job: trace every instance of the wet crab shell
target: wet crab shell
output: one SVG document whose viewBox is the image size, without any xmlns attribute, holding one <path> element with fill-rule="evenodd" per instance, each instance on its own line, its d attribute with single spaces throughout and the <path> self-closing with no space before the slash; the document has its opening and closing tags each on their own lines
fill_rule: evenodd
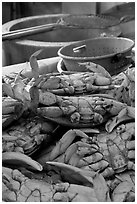
<svg viewBox="0 0 137 204">
<path fill-rule="evenodd" d="M 41 146 L 41 145 L 43 142 L 48 143 L 50 140 L 50 136 L 54 130 L 56 126 L 53 123 L 44 121 L 36 116 L 37 117 L 24 118 L 20 118 L 20 120 L 3 132 L 2 137 L 2 146 L 3 152 L 10 152 L 12 151 L 26 153 L 24 154 L 30 155 L 34 154 Z"/>
<path fill-rule="evenodd" d="M 21 110 L 21 109 L 23 106 L 24 105 L 20 102 L 19 101 L 7 96 L 3 96 L 5 97 L 2 97 L 2 128 L 5 129 L 11 124 L 16 121 L 21 117 L 22 113 L 21 111 L 19 111 L 18 112 L 19 108 Z"/>
<path fill-rule="evenodd" d="M 126 171 L 128 172 L 123 172 L 121 173 L 112 180 L 111 180 L 109 185 L 112 193 L 112 201 L 115 202 L 134 202 L 135 200 L 135 172 L 133 171 Z"/>
<path fill-rule="evenodd" d="M 99 133 L 91 133 L 90 137 L 82 131 L 73 129 L 66 132 L 63 136 L 53 148 L 49 152 L 38 157 L 37 161 L 43 165 L 48 161 L 52 161 L 64 163 L 86 170 L 98 172 L 98 171 L 105 177 L 110 177 L 114 175 L 114 174 L 118 174 L 125 171 L 130 168 L 134 170 L 135 166 L 135 127 L 135 123 L 129 123 L 125 125 L 124 124 L 120 125 L 117 129 L 110 133 L 105 132 L 104 130 Z"/>
<path fill-rule="evenodd" d="M 86 93 L 90 92 L 93 93 L 98 92 L 102 90 L 111 89 L 115 87 L 112 85 L 111 84 L 111 77 L 106 77 L 101 74 L 97 73 L 89 72 L 69 72 L 71 73 L 67 72 L 69 73 L 65 73 L 61 74 L 57 73 L 48 74 L 40 76 L 37 80 L 33 79 L 32 80 L 33 84 L 34 82 L 34 86 L 36 86 L 40 89 L 46 90 L 56 94 L 59 95 L 74 95 Z"/>
<path fill-rule="evenodd" d="M 3 168 L 3 173 L 2 178 L 3 182 L 2 193 L 2 197 L 3 201 L 8 202 L 71 202 L 86 201 L 97 202 L 98 200 L 95 193 L 93 188 L 85 186 L 73 184 L 68 184 L 70 183 L 60 181 L 56 182 L 47 176 L 39 175 L 32 176 L 31 180 L 28 176 L 26 176 L 18 170 L 16 169 L 14 170 L 6 168 Z"/>
<path fill-rule="evenodd" d="M 106 177 L 109 177 L 109 171 L 107 171 L 107 169 L 110 169 L 110 174 L 111 176 L 111 171 L 112 169 L 112 173 L 118 174 L 122 172 L 123 172 L 129 168 L 134 169 L 135 157 L 135 150 L 134 152 L 135 146 L 135 123 L 133 122 L 129 123 L 120 125 L 111 133 L 110 134 L 106 133 L 99 134 L 96 138 L 96 135 L 91 141 L 98 146 L 98 152 L 100 152 L 103 157 L 102 159 L 104 160 L 104 171 L 102 168 L 102 175 Z M 94 165 L 91 164 L 91 169 L 93 168 L 94 170 Z M 106 165 L 105 167 L 105 162 L 107 162 Z"/>
<path fill-rule="evenodd" d="M 82 96 L 69 96 L 71 97 L 63 96 L 58 96 L 52 93 L 39 91 L 39 93 L 38 106 L 37 111 L 39 115 L 51 119 L 49 120 L 55 121 L 60 124 L 62 124 L 74 127 L 80 127 L 82 126 L 89 127 L 102 124 L 104 122 L 109 118 L 113 116 L 116 116 L 122 109 L 126 107 L 126 104 L 124 104 L 113 99 L 105 96 L 94 96 L 90 95 Z M 32 102 L 36 103 L 35 96 Z M 34 88 L 32 92 L 36 93 Z M 41 108 L 40 106 L 41 103 Z"/>
</svg>

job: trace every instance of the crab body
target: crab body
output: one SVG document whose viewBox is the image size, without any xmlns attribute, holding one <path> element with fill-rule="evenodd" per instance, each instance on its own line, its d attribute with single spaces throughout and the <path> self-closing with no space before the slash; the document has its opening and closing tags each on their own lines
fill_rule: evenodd
<svg viewBox="0 0 137 204">
<path fill-rule="evenodd" d="M 20 101 L 17 100 L 7 96 L 3 96 L 5 97 L 2 97 L 2 128 L 5 129 L 12 123 L 15 121 L 16 121 L 22 116 L 23 112 L 17 110 L 22 109 L 23 105 Z"/>
<path fill-rule="evenodd" d="M 58 122 L 59 121 L 61 117 L 62 120 L 67 120 L 68 121 L 68 125 L 78 124 L 83 124 L 86 126 L 96 125 L 100 124 L 105 121 L 105 118 L 107 118 L 115 116 L 123 109 L 127 107 L 127 105 L 125 104 L 112 99 L 98 96 L 91 96 L 93 95 L 85 96 L 69 96 L 71 97 L 63 96 L 59 96 L 52 94 L 54 93 L 47 92 L 43 92 L 39 90 L 39 104 L 37 109 L 37 113 L 42 116 L 49 118 L 58 118 Z M 35 96 L 33 100 L 35 104 Z M 35 88 L 33 91 L 35 92 Z"/>
<path fill-rule="evenodd" d="M 62 73 L 64 74 L 56 73 L 48 74 L 40 76 L 37 80 L 33 79 L 32 78 L 32 82 L 34 82 L 34 85 L 38 87 L 40 89 L 42 89 L 46 91 L 49 91 L 58 95 L 72 95 L 88 93 L 93 93 L 97 92 L 97 93 L 101 91 L 114 88 L 111 77 L 107 77 L 100 73 L 88 72 L 80 72 L 74 73 L 69 72 L 71 73 Z"/>
<path fill-rule="evenodd" d="M 34 154 L 40 147 L 43 141 L 44 142 L 45 140 L 45 143 L 49 141 L 50 141 L 50 136 L 56 127 L 52 122 L 47 122 L 37 117 L 28 117 L 27 119 L 25 118 L 20 118 L 17 123 L 11 126 L 3 132 L 2 137 L 2 144 L 3 152 L 21 152 L 25 154 L 30 155 Z"/>
<path fill-rule="evenodd" d="M 112 193 L 112 201 L 115 202 L 134 202 L 135 200 L 135 172 L 133 171 L 126 171 L 128 172 L 123 172 L 116 176 L 113 180 L 109 181 L 110 182 L 109 187 L 110 185 L 110 189 Z"/>
<path fill-rule="evenodd" d="M 3 168 L 2 179 L 3 183 L 2 190 L 2 198 L 4 202 L 78 202 L 83 201 L 92 202 L 96 202 L 98 201 L 97 197 L 93 188 L 87 186 L 79 185 L 71 183 L 61 181 L 59 175 L 57 181 L 55 181 L 55 176 L 54 178 L 50 176 L 46 175 L 46 173 L 36 174 L 38 173 L 31 173 L 31 176 L 27 176 L 18 170 L 17 169 L 13 170 L 9 168 Z"/>
<path fill-rule="evenodd" d="M 123 72 L 112 78 L 113 82 L 116 86 L 113 90 L 111 89 L 110 91 L 109 89 L 104 92 L 112 96 L 117 100 L 122 102 L 125 103 L 130 106 L 135 107 L 135 67 L 131 67 L 133 68 L 129 68 L 124 72 Z"/>
<path fill-rule="evenodd" d="M 40 156 L 37 161 L 43 165 L 47 161 L 53 161 L 65 163 L 78 167 L 85 170 L 89 170 L 97 172 L 99 171 L 104 177 L 109 177 L 115 174 L 118 174 L 128 169 L 132 169 L 135 170 L 135 166 L 134 162 L 135 158 L 135 146 L 134 142 L 135 132 L 135 123 L 128 123 L 125 125 L 123 124 L 118 127 L 111 133 L 104 132 L 93 134 L 92 137 L 79 130 L 70 130 L 65 134 L 51 151 L 47 154 Z"/>
<path fill-rule="evenodd" d="M 133 123 L 128 123 L 125 125 L 123 124 L 118 127 L 112 133 L 108 134 L 104 133 L 100 134 L 96 137 L 93 137 L 93 141 L 95 141 L 95 144 L 98 145 L 98 150 L 103 156 L 103 160 L 108 162 L 108 167 L 103 173 L 104 176 L 107 176 L 106 172 L 107 174 L 108 169 L 113 172 L 117 174 L 131 168 L 132 169 L 134 170 L 135 166 L 133 160 L 134 162 L 135 153 L 134 151 L 135 147 L 134 143 L 135 131 L 135 124 Z"/>
</svg>

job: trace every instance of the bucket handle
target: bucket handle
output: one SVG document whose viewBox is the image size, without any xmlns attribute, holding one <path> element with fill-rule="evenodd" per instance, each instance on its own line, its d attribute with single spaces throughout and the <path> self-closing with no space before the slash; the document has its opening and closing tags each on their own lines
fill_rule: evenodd
<svg viewBox="0 0 137 204">
<path fill-rule="evenodd" d="M 86 48 L 86 45 L 83 45 L 73 48 L 73 52 L 76 53 L 81 53 L 86 50 L 87 46 Z"/>
</svg>

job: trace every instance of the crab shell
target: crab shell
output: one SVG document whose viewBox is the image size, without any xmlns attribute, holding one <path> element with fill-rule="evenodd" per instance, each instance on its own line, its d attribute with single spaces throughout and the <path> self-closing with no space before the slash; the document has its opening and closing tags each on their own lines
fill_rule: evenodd
<svg viewBox="0 0 137 204">
<path fill-rule="evenodd" d="M 126 107 L 126 104 L 124 104 L 115 100 L 108 98 L 96 96 L 69 96 L 71 97 L 63 96 L 59 96 L 52 94 L 54 93 L 47 92 L 43 92 L 39 89 L 39 97 L 38 101 L 41 106 L 41 108 L 38 104 L 37 113 L 42 116 L 50 119 L 56 121 L 61 124 L 66 124 L 73 127 L 77 127 L 81 125 L 89 127 L 100 124 L 106 121 L 109 117 L 116 116 L 122 109 Z M 36 103 L 36 100 L 34 96 L 33 102 Z M 36 93 L 35 89 L 32 91 Z"/>
<path fill-rule="evenodd" d="M 113 90 L 111 89 L 110 91 L 109 89 L 104 92 L 112 96 L 117 100 L 121 102 L 125 103 L 130 106 L 135 107 L 135 67 L 133 68 L 129 68 L 124 72 L 123 72 L 116 76 L 112 79 L 114 84 L 117 85 Z"/>
<path fill-rule="evenodd" d="M 118 174 L 127 170 L 128 169 L 135 169 L 135 163 L 134 165 L 135 155 L 135 123 L 128 123 L 125 125 L 123 124 L 121 125 L 111 133 L 103 132 L 94 134 L 90 137 L 82 131 L 78 130 L 70 130 L 63 135 L 63 136 L 52 150 L 46 154 L 38 157 L 37 161 L 43 165 L 48 161 L 52 161 L 64 163 L 72 165 L 85 170 L 89 170 L 97 172 L 99 171 L 104 177 L 109 177 L 115 174 Z M 77 139 L 75 142 L 75 137 Z"/>
<path fill-rule="evenodd" d="M 115 180 L 111 180 L 109 185 L 112 193 L 112 201 L 115 202 L 134 202 L 135 200 L 135 172 L 133 171 L 126 171 L 128 172 L 123 172 L 118 175 L 113 179 Z"/>
<path fill-rule="evenodd" d="M 96 138 L 96 135 L 90 142 L 98 146 L 97 151 L 97 152 L 101 154 L 100 156 L 97 154 L 93 155 L 93 159 L 94 161 L 92 166 L 92 164 L 86 167 L 82 167 L 82 168 L 98 170 L 101 172 L 104 177 L 108 177 L 114 174 L 118 174 L 128 169 L 132 169 L 135 170 L 135 166 L 134 162 L 135 158 L 135 123 L 129 123 L 120 125 L 111 133 L 106 133 L 99 134 Z M 101 156 L 102 154 L 102 158 L 100 161 Z"/>
<path fill-rule="evenodd" d="M 74 95 L 86 93 L 96 93 L 103 91 L 103 90 L 112 89 L 114 88 L 114 84 L 113 86 L 112 83 L 111 77 L 107 77 L 102 75 L 102 74 L 90 72 L 80 72 L 74 73 L 69 72 L 71 73 L 58 74 L 60 73 L 55 73 L 43 75 L 41 75 L 37 80 L 33 79 L 32 78 L 33 85 L 39 87 L 37 88 L 42 89 L 46 91 L 49 91 L 55 94 L 60 95 Z"/>
<path fill-rule="evenodd" d="M 3 97 L 2 98 L 2 128 L 5 129 L 12 123 L 14 122 L 12 121 L 16 121 L 22 116 L 22 112 L 17 110 L 21 110 L 21 109 L 23 106 L 24 105 L 20 102 L 19 101 L 7 96 Z"/>
<path fill-rule="evenodd" d="M 71 184 L 67 182 L 58 181 L 58 182 L 54 180 L 48 176 L 39 175 L 39 174 L 34 176 L 32 172 L 32 177 L 30 178 L 22 173 L 18 170 L 17 169 L 13 170 L 8 168 L 3 168 L 3 172 L 2 177 L 3 178 L 2 197 L 3 201 L 8 202 L 79 202 L 77 201 L 97 202 L 98 200 L 95 193 L 94 189 L 90 187 L 81 185 L 73 184 Z"/>
<path fill-rule="evenodd" d="M 2 146 L 3 152 L 20 152 L 25 154 L 30 155 L 34 154 L 41 146 L 42 143 L 44 142 L 48 144 L 49 141 L 51 140 L 50 137 L 52 133 L 56 127 L 52 122 L 48 122 L 44 121 L 36 116 L 36 117 L 20 118 L 17 123 L 11 126 L 2 133 Z"/>
</svg>

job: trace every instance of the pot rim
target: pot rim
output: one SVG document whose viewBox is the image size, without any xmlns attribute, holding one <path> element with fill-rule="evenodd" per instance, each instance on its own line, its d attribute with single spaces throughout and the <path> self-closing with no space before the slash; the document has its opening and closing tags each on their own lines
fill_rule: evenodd
<svg viewBox="0 0 137 204">
<path fill-rule="evenodd" d="M 121 34 L 120 22 L 119 19 L 116 18 L 111 16 L 107 16 L 100 14 L 102 15 L 90 14 L 72 14 L 64 13 L 66 14 L 60 13 L 58 14 L 51 14 L 31 16 L 21 18 L 12 20 L 2 25 L 2 32 L 4 33 L 12 31 L 12 27 L 23 22 L 27 22 L 29 20 L 36 20 L 44 18 L 64 18 L 76 16 L 87 17 L 87 18 L 90 17 L 94 16 L 99 18 L 102 19 L 108 19 L 108 21 L 112 21 L 113 23 L 113 25 L 111 26 L 106 26 L 106 29 L 110 27 L 115 27 L 115 26 L 119 28 L 119 29 L 116 34 L 117 36 Z M 22 44 L 23 41 L 26 45 L 28 44 L 32 45 L 31 46 L 36 44 L 37 41 L 39 45 L 42 46 L 43 44 L 49 46 L 65 46 L 71 44 L 69 43 L 78 42 L 81 40 L 76 41 L 66 42 L 60 41 L 62 42 L 54 41 L 56 42 L 50 41 L 43 41 L 27 39 L 18 39 L 17 38 L 16 43 Z M 98 28 L 91 28 L 92 30 L 95 29 L 100 29 Z M 102 29 L 101 27 L 100 30 Z M 52 24 L 51 22 L 50 24 Z"/>
<path fill-rule="evenodd" d="M 83 42 L 83 44 L 90 41 L 94 41 L 95 39 L 95 41 L 99 39 L 110 39 L 114 40 L 112 39 L 125 40 L 131 42 L 131 46 L 128 48 L 120 52 L 120 54 L 121 54 L 125 53 L 129 51 L 134 47 L 135 43 L 134 41 L 128 38 L 120 37 L 98 37 L 96 38 L 88 39 L 77 42 L 74 42 L 68 45 L 61 47 L 58 51 L 58 55 L 64 59 L 68 60 L 79 61 L 79 60 L 82 61 L 92 60 L 101 59 L 112 57 L 116 55 L 117 54 L 119 53 L 114 53 L 106 55 L 99 56 L 95 57 L 75 57 L 62 54 L 61 52 L 65 49 L 73 45 L 76 45 Z"/>
</svg>

